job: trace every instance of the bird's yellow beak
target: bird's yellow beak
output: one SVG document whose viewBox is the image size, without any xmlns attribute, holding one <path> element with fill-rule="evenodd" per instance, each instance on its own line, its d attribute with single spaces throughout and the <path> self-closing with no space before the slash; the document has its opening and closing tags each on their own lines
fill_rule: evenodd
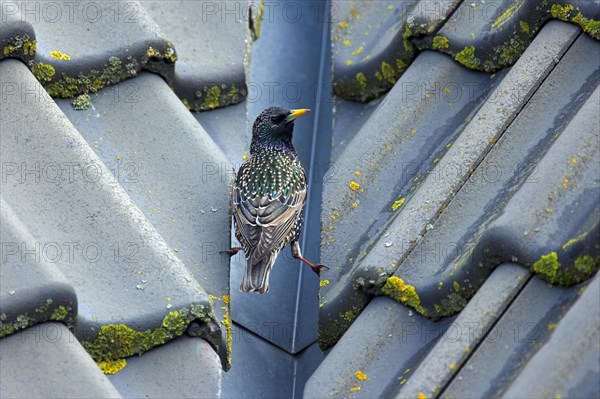
<svg viewBox="0 0 600 399">
<path fill-rule="evenodd" d="M 311 111 L 309 110 L 311 109 L 294 109 L 296 110 L 291 110 L 291 114 L 286 117 L 286 122 L 290 122 L 303 115 Z"/>
</svg>

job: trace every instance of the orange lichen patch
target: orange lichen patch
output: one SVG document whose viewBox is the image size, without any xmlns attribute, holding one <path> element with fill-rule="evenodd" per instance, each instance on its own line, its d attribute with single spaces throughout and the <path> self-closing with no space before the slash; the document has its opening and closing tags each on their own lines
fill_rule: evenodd
<svg viewBox="0 0 600 399">
<path fill-rule="evenodd" d="M 359 370 L 360 371 L 356 371 L 354 375 L 358 380 L 363 381 L 367 379 L 367 375 L 363 372 Z"/>
<path fill-rule="evenodd" d="M 423 392 L 419 392 L 417 395 L 417 399 L 427 399 L 427 397 Z"/>
</svg>

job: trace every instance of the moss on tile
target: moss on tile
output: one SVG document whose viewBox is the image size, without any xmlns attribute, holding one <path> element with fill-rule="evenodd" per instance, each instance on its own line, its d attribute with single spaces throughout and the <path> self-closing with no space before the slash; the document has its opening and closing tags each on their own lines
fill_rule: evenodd
<svg viewBox="0 0 600 399">
<path fill-rule="evenodd" d="M 61 305 L 60 305 L 54 309 L 50 316 L 51 321 L 52 320 L 59 321 L 65 320 L 67 318 L 69 310 L 65 306 Z"/>
<path fill-rule="evenodd" d="M 211 87 L 206 91 L 203 104 L 202 105 L 203 109 L 208 110 L 213 109 L 219 107 L 220 103 L 221 89 L 216 85 Z"/>
<path fill-rule="evenodd" d="M 34 56 L 37 46 L 36 40 L 31 40 L 28 34 L 24 34 L 22 35 L 17 35 L 1 42 L 6 43 L 3 49 L 3 55 L 13 57 L 20 58 L 24 60 L 28 60 Z"/>
<path fill-rule="evenodd" d="M 557 253 L 554 251 L 540 257 L 532 266 L 532 270 L 551 284 L 557 284 L 563 286 L 570 286 L 587 280 L 597 272 L 600 266 L 600 255 L 593 256 L 585 254 L 579 255 L 572 263 L 566 264 L 561 263 Z"/>
<path fill-rule="evenodd" d="M 364 73 L 360 72 L 358 74 L 357 72 L 355 79 L 358 86 L 358 88 L 360 91 L 364 91 L 365 90 L 367 85 L 367 81 L 365 76 Z"/>
<path fill-rule="evenodd" d="M 448 39 L 444 36 L 438 35 L 433 38 L 432 44 L 432 48 L 435 50 L 441 50 L 448 49 L 449 45 Z"/>
<path fill-rule="evenodd" d="M 97 362 L 123 359 L 133 355 L 139 355 L 176 337 L 182 335 L 191 321 L 198 319 L 205 321 L 210 320 L 211 315 L 203 305 L 194 305 L 189 308 L 171 312 L 165 316 L 160 327 L 154 330 L 138 331 L 124 324 L 110 324 L 101 327 L 94 341 L 83 341 L 82 344 L 91 357 Z"/>
<path fill-rule="evenodd" d="M 462 50 L 455 55 L 455 60 L 470 69 L 478 69 L 481 63 L 480 59 L 476 57 L 475 52 L 475 46 L 467 46 Z"/>
<path fill-rule="evenodd" d="M 563 21 L 570 22 L 577 24 L 582 28 L 585 33 L 598 40 L 600 40 L 600 21 L 585 17 L 580 11 L 576 11 L 575 7 L 571 4 L 561 5 L 556 3 L 552 5 L 550 10 L 552 17 L 559 19 Z"/>
<path fill-rule="evenodd" d="M 79 96 L 74 99 L 71 104 L 74 109 L 79 110 L 86 110 L 90 108 L 91 106 L 91 97 L 87 93 Z"/>
<path fill-rule="evenodd" d="M 541 256 L 540 259 L 533 264 L 532 268 L 534 272 L 544 277 L 549 281 L 554 281 L 557 273 L 560 267 L 560 264 L 558 260 L 558 256 L 556 252 L 552 252 Z"/>
<path fill-rule="evenodd" d="M 68 328 L 73 325 L 75 316 L 71 313 L 72 307 L 65 305 L 56 305 L 52 299 L 46 299 L 43 303 L 33 308 L 33 311 L 20 314 L 9 320 L 6 314 L 0 315 L 0 338 L 43 322 L 50 320 L 63 322 Z"/>
<path fill-rule="evenodd" d="M 51 65 L 38 62 L 33 65 L 32 69 L 32 73 L 36 79 L 42 83 L 46 83 L 51 81 L 55 74 L 55 68 Z"/>
</svg>

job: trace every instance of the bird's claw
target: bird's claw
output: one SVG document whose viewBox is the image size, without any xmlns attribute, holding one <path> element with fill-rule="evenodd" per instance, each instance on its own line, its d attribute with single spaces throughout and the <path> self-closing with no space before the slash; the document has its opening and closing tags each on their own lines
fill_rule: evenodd
<svg viewBox="0 0 600 399">
<path fill-rule="evenodd" d="M 235 255 L 240 251 L 244 249 L 240 247 L 234 247 L 227 250 L 218 252 L 221 254 L 226 254 L 230 256 L 228 257 L 232 257 Z"/>
<path fill-rule="evenodd" d="M 311 269 L 319 276 L 322 269 L 327 270 L 331 269 L 330 268 L 326 266 L 321 264 L 318 264 L 311 267 Z"/>
</svg>

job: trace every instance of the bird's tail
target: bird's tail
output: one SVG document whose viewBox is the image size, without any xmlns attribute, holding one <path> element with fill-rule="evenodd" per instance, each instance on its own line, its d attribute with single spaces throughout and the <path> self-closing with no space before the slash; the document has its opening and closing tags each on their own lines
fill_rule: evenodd
<svg viewBox="0 0 600 399">
<path fill-rule="evenodd" d="M 253 292 L 266 293 L 269 289 L 269 277 L 271 270 L 279 251 L 277 251 L 259 260 L 255 260 L 252 256 L 248 256 L 245 271 L 240 289 L 243 292 Z"/>
</svg>

